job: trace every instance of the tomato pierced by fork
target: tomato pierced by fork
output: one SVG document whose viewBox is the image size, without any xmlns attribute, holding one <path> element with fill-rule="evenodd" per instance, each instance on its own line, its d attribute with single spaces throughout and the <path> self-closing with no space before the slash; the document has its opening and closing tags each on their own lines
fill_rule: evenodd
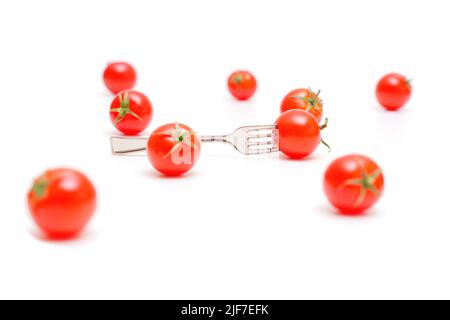
<svg viewBox="0 0 450 320">
<path fill-rule="evenodd" d="M 345 214 L 360 214 L 372 206 L 378 201 L 382 194 L 384 186 L 384 177 L 380 168 L 374 161 L 367 157 L 362 155 L 349 155 L 339 158 L 332 162 L 326 171 L 324 178 L 324 187 L 325 193 L 332 205 Z"/>
<path fill-rule="evenodd" d="M 327 121 L 324 125 L 320 126 L 316 118 L 310 113 L 306 111 L 298 109 L 292 109 L 281 114 L 275 123 L 277 127 L 279 136 L 279 143 L 280 151 L 289 157 L 295 159 L 301 159 L 306 157 L 315 151 L 321 142 L 325 144 L 329 148 L 327 144 L 321 139 L 321 130 L 327 128 Z"/>
<path fill-rule="evenodd" d="M 193 168 L 199 158 L 201 149 L 201 144 L 199 139 L 192 129 L 183 124 L 171 123 L 157 128 L 151 135 L 147 144 L 147 155 L 150 162 L 157 171 L 169 176 L 178 176 L 187 172 Z"/>
</svg>

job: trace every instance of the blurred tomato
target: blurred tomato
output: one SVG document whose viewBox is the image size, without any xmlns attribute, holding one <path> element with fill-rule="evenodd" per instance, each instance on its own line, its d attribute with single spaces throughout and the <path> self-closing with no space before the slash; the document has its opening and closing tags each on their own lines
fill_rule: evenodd
<svg viewBox="0 0 450 320">
<path fill-rule="evenodd" d="M 236 71 L 229 76 L 228 83 L 228 87 L 232 95 L 239 100 L 247 100 L 253 96 L 257 88 L 257 84 L 256 79 L 250 72 L 246 71 Z"/>
<path fill-rule="evenodd" d="M 28 203 L 31 214 L 37 225 L 49 236 L 53 238 L 66 238 L 75 236 L 86 226 L 94 214 L 96 207 L 96 192 L 94 187 L 90 180 L 83 174 L 75 170 L 62 168 L 47 171 L 34 181 L 33 185 L 28 194 Z"/>
<path fill-rule="evenodd" d="M 127 90 L 133 89 L 136 82 L 137 75 L 135 69 L 129 64 L 125 62 L 115 62 L 108 65 L 104 72 L 103 77 L 104 82 L 106 86 L 112 93 L 116 94 L 122 91 Z"/>
</svg>

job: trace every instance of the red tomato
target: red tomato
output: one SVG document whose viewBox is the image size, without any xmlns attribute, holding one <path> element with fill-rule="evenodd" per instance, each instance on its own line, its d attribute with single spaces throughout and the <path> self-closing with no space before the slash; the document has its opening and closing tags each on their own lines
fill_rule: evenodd
<svg viewBox="0 0 450 320">
<path fill-rule="evenodd" d="M 323 101 L 319 98 L 320 90 L 315 94 L 311 89 L 296 89 L 287 94 L 283 100 L 280 109 L 281 113 L 293 109 L 299 109 L 307 111 L 314 115 L 320 124 L 323 114 Z"/>
<path fill-rule="evenodd" d="M 135 70 L 131 65 L 125 62 L 116 62 L 108 65 L 104 72 L 103 76 L 104 82 L 106 86 L 112 93 L 116 94 L 122 91 L 127 90 L 133 89 L 137 78 Z"/>
<path fill-rule="evenodd" d="M 148 98 L 142 93 L 135 91 L 124 91 L 115 96 L 110 107 L 110 117 L 113 124 L 117 129 L 126 135 L 136 135 L 138 134 L 147 128 L 151 121 L 153 116 L 153 110 L 152 105 Z"/>
<path fill-rule="evenodd" d="M 402 75 L 396 74 L 389 74 L 381 79 L 378 84 L 376 90 L 376 95 L 379 102 L 383 107 L 390 111 L 394 111 L 399 109 L 405 105 L 409 100 L 411 96 L 412 91 L 412 87 L 410 81 Z"/>
<path fill-rule="evenodd" d="M 327 121 L 324 125 L 320 126 L 315 117 L 311 113 L 298 109 L 292 109 L 281 114 L 275 123 L 279 132 L 279 143 L 280 151 L 289 157 L 295 159 L 300 159 L 306 157 L 316 150 L 317 146 L 321 142 L 328 146 L 321 138 L 321 130 L 327 127 Z"/>
<path fill-rule="evenodd" d="M 47 171 L 41 176 L 35 180 L 33 185 L 28 194 L 28 203 L 30 211 L 34 220 L 41 229 L 51 238 L 67 238 L 75 236 L 88 224 L 94 213 L 96 206 L 96 192 L 94 186 L 86 176 L 77 171 L 69 169 L 57 169 Z"/>
<path fill-rule="evenodd" d="M 246 71 L 236 71 L 229 76 L 228 83 L 228 87 L 232 95 L 239 100 L 246 100 L 253 96 L 257 88 L 257 82 L 254 76 L 250 72 Z"/>
<path fill-rule="evenodd" d="M 177 176 L 185 173 L 193 168 L 199 157 L 201 149 L 200 141 L 192 129 L 185 125 L 176 123 L 172 123 L 160 127 L 153 132 L 148 140 L 147 149 L 147 155 L 149 160 L 155 169 L 164 174 L 170 176 Z"/>
<path fill-rule="evenodd" d="M 372 206 L 377 202 L 381 195 L 384 187 L 384 178 L 380 167 L 373 161 L 367 157 L 360 155 L 349 155 L 337 159 L 329 165 L 324 177 L 324 187 L 325 193 L 331 204 L 345 214 L 359 214 Z"/>
</svg>

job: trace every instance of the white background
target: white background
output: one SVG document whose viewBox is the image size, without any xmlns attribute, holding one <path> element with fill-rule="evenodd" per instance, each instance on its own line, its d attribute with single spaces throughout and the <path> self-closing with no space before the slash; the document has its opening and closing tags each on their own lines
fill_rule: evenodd
<svg viewBox="0 0 450 320">
<path fill-rule="evenodd" d="M 450 241 L 448 123 L 450 116 L 448 101 L 450 6 L 449 1 L 260 1 L 31 1 L 2 1 L 0 5 L 1 178 L 0 189 L 0 298 L 174 298 L 203 299 L 396 298 L 450 298 Z M 323 134 L 334 150 L 329 155 L 323 146 L 305 161 L 290 161 L 277 155 L 246 159 L 227 146 L 204 145 L 200 161 L 191 173 L 180 179 L 162 178 L 153 170 L 145 157 L 112 158 L 108 142 L 109 135 L 116 133 L 109 121 L 108 111 L 111 98 L 100 78 L 107 61 L 126 60 L 134 64 L 139 74 L 138 89 L 147 94 L 154 106 L 154 118 L 147 133 L 166 122 L 183 122 L 202 134 L 227 133 L 242 125 L 274 123 L 282 97 L 297 86 L 321 89 L 330 126 Z M 99 207 L 95 218 L 81 238 L 68 242 L 49 242 L 41 238 L 30 219 L 24 198 L 33 178 L 46 169 L 60 166 L 76 167 L 90 176 L 99 191 Z M 322 176 L 328 164 L 336 157 L 350 153 L 361 153 L 374 158 L 384 169 L 387 190 L 379 203 L 362 218 L 346 218 L 335 214 L 322 193 Z M 414 93 L 411 101 L 403 111 L 389 114 L 376 104 L 374 90 L 378 78 L 393 70 L 413 78 Z M 227 75 L 239 67 L 251 70 L 259 80 L 258 94 L 248 103 L 235 102 L 225 87 Z"/>
</svg>

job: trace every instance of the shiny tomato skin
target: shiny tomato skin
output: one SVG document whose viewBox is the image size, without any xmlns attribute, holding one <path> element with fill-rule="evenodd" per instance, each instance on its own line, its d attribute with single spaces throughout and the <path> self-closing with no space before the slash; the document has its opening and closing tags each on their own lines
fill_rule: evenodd
<svg viewBox="0 0 450 320">
<path fill-rule="evenodd" d="M 195 133 L 187 126 L 183 124 L 172 123 L 161 126 L 154 131 L 149 138 L 147 145 L 147 155 L 150 162 L 155 169 L 161 173 L 168 176 L 179 176 L 191 170 L 195 165 L 200 155 L 201 149 L 201 142 Z M 180 142 L 180 136 L 185 135 L 183 142 Z"/>
<path fill-rule="evenodd" d="M 253 74 L 247 71 L 240 70 L 232 73 L 228 79 L 228 87 L 230 92 L 236 99 L 241 100 L 247 100 L 253 96 L 256 91 L 257 87 L 257 83 L 256 79 Z"/>
<path fill-rule="evenodd" d="M 279 132 L 279 141 L 280 151 L 292 159 L 299 159 L 304 158 L 314 152 L 321 141 L 321 130 L 316 118 L 311 114 L 305 111 L 298 109 L 292 109 L 294 110 L 289 110 L 281 114 L 275 123 Z"/>
<path fill-rule="evenodd" d="M 367 157 L 362 155 L 347 155 L 334 160 L 329 166 L 325 172 L 323 185 L 325 193 L 330 203 L 342 213 L 350 215 L 358 215 L 374 205 L 378 201 L 382 194 L 384 187 L 384 177 L 379 166 L 374 161 Z M 372 190 L 366 188 L 372 185 Z M 369 179 L 364 182 L 363 179 Z"/>
<path fill-rule="evenodd" d="M 284 98 L 281 104 L 280 108 L 280 112 L 282 113 L 289 110 L 295 109 L 299 109 L 307 111 L 314 115 L 314 116 L 320 124 L 323 116 L 323 103 L 318 94 L 309 89 L 299 88 L 301 89 L 296 89 L 288 93 Z"/>
<path fill-rule="evenodd" d="M 103 78 L 104 82 L 106 86 L 112 93 L 116 94 L 122 91 L 127 90 L 133 89 L 136 83 L 137 75 L 135 69 L 129 63 L 123 62 L 115 62 L 109 64 L 104 71 Z"/>
<path fill-rule="evenodd" d="M 50 238 L 70 238 L 75 236 L 81 232 L 89 222 L 94 214 L 96 208 L 97 200 L 96 192 L 94 187 L 90 180 L 83 174 L 73 169 L 60 168 L 46 171 L 42 176 L 36 179 L 33 186 L 28 194 L 28 203 L 29 209 L 34 220 L 41 230 L 45 232 Z"/>
<path fill-rule="evenodd" d="M 390 111 L 394 111 L 399 109 L 403 107 L 410 99 L 412 92 L 412 87 L 409 80 L 402 75 L 393 73 L 394 74 L 389 74 L 382 78 L 379 82 L 376 89 L 376 95 L 379 102 L 384 108 Z"/>
<path fill-rule="evenodd" d="M 111 104 L 110 111 L 110 118 L 113 125 L 121 132 L 126 135 L 137 135 L 146 129 L 149 125 L 153 117 L 153 107 L 149 99 L 143 93 L 133 90 L 128 90 L 120 93 L 115 96 Z M 129 108 L 130 112 L 126 113 L 125 116 L 121 119 L 119 110 L 124 106 L 124 102 L 127 96 L 129 100 Z"/>
</svg>

